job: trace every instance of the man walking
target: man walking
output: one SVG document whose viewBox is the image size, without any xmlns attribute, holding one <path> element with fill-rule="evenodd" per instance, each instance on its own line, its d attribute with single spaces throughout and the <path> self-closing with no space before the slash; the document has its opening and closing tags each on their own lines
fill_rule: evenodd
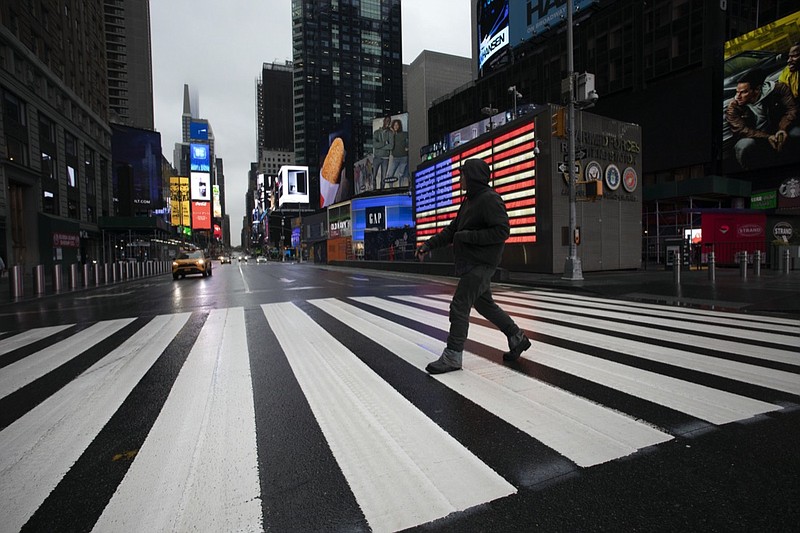
<svg viewBox="0 0 800 533">
<path fill-rule="evenodd" d="M 449 225 L 417 248 L 416 255 L 421 258 L 432 249 L 453 244 L 456 273 L 460 278 L 450 305 L 450 328 L 446 347 L 438 360 L 427 365 L 426 370 L 433 375 L 461 369 L 463 348 L 467 338 L 470 312 L 473 307 L 507 336 L 509 351 L 503 354 L 503 360 L 513 361 L 519 358 L 520 354 L 531 346 L 531 342 L 508 314 L 494 302 L 491 291 L 491 279 L 501 260 L 505 242 L 511 230 L 503 198 L 489 185 L 490 169 L 487 163 L 480 159 L 467 159 L 461 167 L 460 186 L 466 195 L 456 216 Z"/>
</svg>

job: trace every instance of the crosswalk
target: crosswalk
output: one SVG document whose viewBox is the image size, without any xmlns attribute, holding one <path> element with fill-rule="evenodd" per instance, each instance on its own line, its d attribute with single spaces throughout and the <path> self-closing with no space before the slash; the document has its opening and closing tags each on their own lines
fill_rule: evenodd
<svg viewBox="0 0 800 533">
<path fill-rule="evenodd" d="M 356 530 L 395 531 L 427 523 L 526 490 L 556 478 L 636 454 L 676 438 L 796 407 L 800 396 L 800 320 L 624 302 L 571 294 L 535 291 L 497 291 L 495 298 L 530 336 L 534 344 L 517 363 L 502 364 L 505 337 L 475 313 L 461 371 L 432 377 L 423 368 L 443 351 L 450 294 L 316 299 L 50 327 L 0 335 L 0 502 L 0 532 L 21 530 L 168 531 Z"/>
</svg>

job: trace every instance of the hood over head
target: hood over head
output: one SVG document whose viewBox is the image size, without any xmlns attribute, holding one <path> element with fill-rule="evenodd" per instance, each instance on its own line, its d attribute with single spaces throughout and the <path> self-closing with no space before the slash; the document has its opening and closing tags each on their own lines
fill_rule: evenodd
<svg viewBox="0 0 800 533">
<path fill-rule="evenodd" d="M 481 159 L 475 158 L 466 160 L 461 168 L 461 172 L 465 179 L 467 196 L 470 197 L 486 189 L 489 189 L 489 181 L 491 172 L 488 164 Z"/>
</svg>

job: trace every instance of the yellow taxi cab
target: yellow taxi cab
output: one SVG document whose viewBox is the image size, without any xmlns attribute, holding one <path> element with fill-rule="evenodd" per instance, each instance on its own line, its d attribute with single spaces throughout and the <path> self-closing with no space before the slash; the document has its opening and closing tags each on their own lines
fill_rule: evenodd
<svg viewBox="0 0 800 533">
<path fill-rule="evenodd" d="M 180 252 L 177 258 L 172 262 L 172 273 L 173 279 L 177 280 L 179 276 L 182 278 L 189 274 L 201 274 L 203 277 L 212 276 L 212 261 L 206 257 L 202 250 L 195 250 L 193 251 L 184 251 Z"/>
</svg>

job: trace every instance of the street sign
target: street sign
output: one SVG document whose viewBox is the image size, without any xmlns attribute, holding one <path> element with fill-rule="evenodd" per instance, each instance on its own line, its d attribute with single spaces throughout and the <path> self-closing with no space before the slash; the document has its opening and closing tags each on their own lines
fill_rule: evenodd
<svg viewBox="0 0 800 533">
<path fill-rule="evenodd" d="M 587 154 L 587 152 L 583 149 L 579 149 L 575 154 L 575 161 L 579 161 L 585 158 Z M 563 157 L 564 162 L 568 162 L 569 158 L 568 154 L 565 154 Z"/>
<path fill-rule="evenodd" d="M 558 164 L 558 171 L 565 174 L 569 172 L 569 168 L 567 163 L 563 163 Z M 576 162 L 574 168 L 574 172 L 576 175 L 580 174 L 580 165 Z"/>
</svg>

